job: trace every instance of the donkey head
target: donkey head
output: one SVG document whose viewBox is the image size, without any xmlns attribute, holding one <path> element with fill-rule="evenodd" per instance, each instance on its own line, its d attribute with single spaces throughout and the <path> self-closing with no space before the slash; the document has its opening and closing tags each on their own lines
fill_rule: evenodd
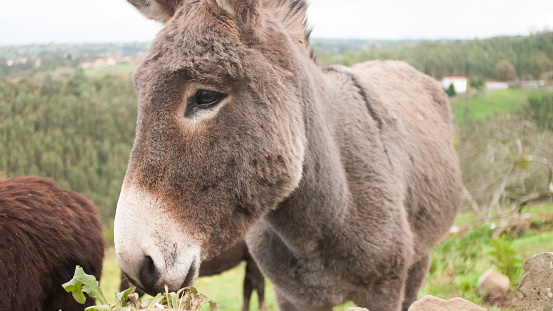
<svg viewBox="0 0 553 311">
<path fill-rule="evenodd" d="M 115 222 L 115 246 L 120 268 L 133 282 L 150 293 L 162 291 L 165 284 L 172 290 L 192 285 L 196 278 L 201 261 L 214 256 L 245 235 L 249 228 L 295 190 L 301 178 L 305 146 L 305 125 L 300 101 L 301 93 L 296 56 L 301 54 L 296 43 L 271 14 L 264 13 L 261 0 L 128 0 L 146 16 L 166 23 L 134 75 L 138 100 L 138 114 L 135 139 L 117 207 Z"/>
</svg>

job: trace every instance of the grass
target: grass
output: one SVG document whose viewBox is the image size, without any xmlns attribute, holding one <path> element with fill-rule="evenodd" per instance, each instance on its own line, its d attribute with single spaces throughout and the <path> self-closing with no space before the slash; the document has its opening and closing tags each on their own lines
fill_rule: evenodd
<svg viewBox="0 0 553 311">
<path fill-rule="evenodd" d="M 90 68 L 84 69 L 84 74 L 89 77 L 94 78 L 98 78 L 102 77 L 106 75 L 111 75 L 126 78 L 130 78 L 132 75 L 136 66 L 129 64 L 118 64 L 113 66 L 101 68 Z"/>
<path fill-rule="evenodd" d="M 100 287 L 107 299 L 111 301 L 115 301 L 114 297 L 115 293 L 119 292 L 120 279 L 121 273 L 117 263 L 117 259 L 113 248 L 108 248 L 105 254 L 102 275 L 100 282 Z"/>
<path fill-rule="evenodd" d="M 471 117 L 480 120 L 485 120 L 490 116 L 503 113 L 512 114 L 522 110 L 527 104 L 528 97 L 533 94 L 538 94 L 544 91 L 533 90 L 513 89 L 507 89 L 509 90 L 481 91 L 474 97 L 466 96 L 461 96 L 450 98 L 450 104 L 455 117 L 455 123 L 463 123 L 467 117 Z"/>
</svg>

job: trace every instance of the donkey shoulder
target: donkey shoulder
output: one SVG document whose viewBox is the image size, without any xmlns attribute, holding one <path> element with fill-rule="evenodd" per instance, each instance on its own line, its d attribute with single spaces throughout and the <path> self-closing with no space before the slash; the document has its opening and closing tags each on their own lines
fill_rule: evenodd
<svg viewBox="0 0 553 311">
<path fill-rule="evenodd" d="M 447 95 L 441 88 L 439 82 L 433 78 L 419 71 L 403 61 L 385 61 L 378 60 L 361 63 L 353 66 L 352 71 L 357 75 L 371 102 L 376 106 L 385 105 L 379 109 L 384 109 L 389 113 L 393 114 L 397 113 L 404 116 L 418 116 L 422 114 L 427 115 L 433 112 L 437 112 L 446 124 L 451 124 L 452 118 Z"/>
</svg>

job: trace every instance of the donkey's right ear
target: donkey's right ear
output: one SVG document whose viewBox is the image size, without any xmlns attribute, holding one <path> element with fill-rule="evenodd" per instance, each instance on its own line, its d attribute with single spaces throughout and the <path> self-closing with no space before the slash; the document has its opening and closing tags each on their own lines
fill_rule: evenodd
<svg viewBox="0 0 553 311">
<path fill-rule="evenodd" d="M 181 0 L 126 0 L 131 4 L 137 8 L 140 12 L 148 18 L 164 23 L 168 21 L 174 14 L 183 1 Z"/>
</svg>

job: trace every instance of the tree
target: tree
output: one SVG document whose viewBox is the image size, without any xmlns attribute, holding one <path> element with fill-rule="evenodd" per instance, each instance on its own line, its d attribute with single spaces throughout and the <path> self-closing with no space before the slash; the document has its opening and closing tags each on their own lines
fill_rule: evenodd
<svg viewBox="0 0 553 311">
<path fill-rule="evenodd" d="M 496 64 L 494 74 L 495 78 L 501 81 L 511 81 L 516 79 L 517 75 L 515 68 L 509 61 L 504 59 L 500 61 Z"/>
<path fill-rule="evenodd" d="M 465 186 L 463 208 L 479 211 L 481 219 L 486 220 L 496 211 L 496 216 L 500 217 L 500 207 L 509 207 L 517 209 L 531 201 L 548 197 L 553 191 L 553 165 L 553 150 L 547 147 L 553 145 L 553 136 L 538 130 L 534 123 L 521 116 L 511 115 L 501 115 L 489 119 L 484 122 L 477 120 L 466 122 L 459 125 L 459 144 L 458 153 Z"/>
<path fill-rule="evenodd" d="M 455 97 L 457 94 L 453 83 L 451 83 L 447 91 L 446 92 L 449 97 Z"/>
<path fill-rule="evenodd" d="M 537 126 L 540 130 L 545 131 L 553 130 L 553 95 L 549 94 L 546 94 L 540 97 L 536 96 L 529 96 L 528 100 L 530 112 L 531 117 L 535 120 Z"/>
</svg>

